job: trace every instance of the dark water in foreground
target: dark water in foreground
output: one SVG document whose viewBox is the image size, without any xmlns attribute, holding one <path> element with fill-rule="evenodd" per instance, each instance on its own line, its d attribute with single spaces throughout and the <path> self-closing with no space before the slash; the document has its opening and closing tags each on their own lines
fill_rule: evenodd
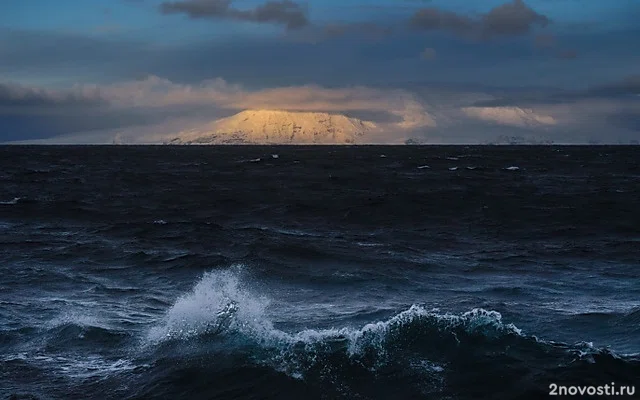
<svg viewBox="0 0 640 400">
<path fill-rule="evenodd" d="M 564 385 L 640 384 L 640 147 L 13 147 L 0 147 L 0 398 L 95 399 L 335 399 L 511 399 L 547 397 L 550 383 Z"/>
</svg>

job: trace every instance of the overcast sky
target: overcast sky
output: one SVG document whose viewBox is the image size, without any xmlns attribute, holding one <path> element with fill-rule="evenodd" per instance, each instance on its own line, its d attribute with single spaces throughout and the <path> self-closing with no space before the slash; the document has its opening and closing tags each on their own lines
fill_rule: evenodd
<svg viewBox="0 0 640 400">
<path fill-rule="evenodd" d="M 250 108 L 337 112 L 376 122 L 389 122 L 389 143 L 412 137 L 428 143 L 484 143 L 502 135 L 543 138 L 559 142 L 627 142 L 640 139 L 640 0 L 400 0 L 274 0 L 3 0 L 0 15 L 0 142 L 46 139 L 52 142 L 110 142 L 116 134 L 132 142 L 147 142 Z"/>
</svg>

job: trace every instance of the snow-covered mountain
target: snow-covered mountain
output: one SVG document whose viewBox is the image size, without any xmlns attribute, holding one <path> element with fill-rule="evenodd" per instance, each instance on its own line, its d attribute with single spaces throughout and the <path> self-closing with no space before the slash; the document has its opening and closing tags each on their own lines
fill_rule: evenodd
<svg viewBox="0 0 640 400">
<path fill-rule="evenodd" d="M 226 118 L 220 119 L 199 128 L 180 132 L 173 138 L 164 143 L 169 144 L 293 144 L 345 144 L 367 142 L 365 137 L 368 133 L 377 132 L 378 128 L 375 123 L 347 117 L 343 115 L 314 112 L 294 112 L 270 110 L 247 110 Z"/>
</svg>

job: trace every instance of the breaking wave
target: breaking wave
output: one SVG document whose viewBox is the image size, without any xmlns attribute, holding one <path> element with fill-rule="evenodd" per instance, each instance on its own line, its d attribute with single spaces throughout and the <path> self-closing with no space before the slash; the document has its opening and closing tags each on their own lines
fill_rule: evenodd
<svg viewBox="0 0 640 400">
<path fill-rule="evenodd" d="M 407 330 L 418 328 L 422 331 L 429 329 L 435 332 L 447 333 L 454 342 L 460 342 L 458 335 L 481 336 L 488 340 L 506 336 L 522 336 L 521 332 L 515 325 L 503 323 L 500 312 L 478 308 L 462 314 L 441 313 L 436 309 L 431 309 L 423 305 L 415 304 L 386 320 L 371 323 L 359 328 L 347 327 L 328 329 L 309 329 L 291 333 L 275 328 L 268 316 L 269 298 L 257 296 L 241 279 L 241 273 L 237 269 L 206 273 L 189 293 L 177 299 L 158 326 L 151 329 L 148 336 L 149 341 L 155 343 L 174 340 L 187 340 L 195 337 L 217 335 L 223 336 L 240 335 L 265 345 L 283 346 L 304 343 L 309 344 L 328 341 L 343 341 L 349 354 L 354 355 L 369 345 L 390 340 L 395 336 L 401 335 Z"/>
<path fill-rule="evenodd" d="M 542 359 L 560 361 L 559 365 L 567 365 L 582 360 L 591 364 L 601 355 L 617 356 L 607 350 L 594 348 L 589 342 L 570 345 L 545 341 L 525 334 L 513 324 L 504 322 L 500 312 L 478 308 L 460 314 L 444 313 L 420 304 L 414 304 L 387 319 L 356 327 L 347 326 L 328 329 L 308 329 L 291 332 L 277 328 L 270 318 L 269 299 L 254 292 L 239 269 L 206 273 L 190 292 L 180 297 L 168 311 L 161 322 L 150 330 L 146 339 L 147 345 L 168 346 L 184 343 L 217 344 L 229 351 L 247 354 L 255 365 L 266 365 L 293 378 L 300 379 L 329 375 L 336 376 L 352 373 L 354 368 L 364 373 L 380 373 L 385 370 L 414 369 L 421 365 L 422 372 L 432 376 L 445 373 L 449 364 L 456 363 L 462 358 L 477 356 L 490 359 L 499 355 L 507 360 L 527 354 L 537 361 Z"/>
</svg>

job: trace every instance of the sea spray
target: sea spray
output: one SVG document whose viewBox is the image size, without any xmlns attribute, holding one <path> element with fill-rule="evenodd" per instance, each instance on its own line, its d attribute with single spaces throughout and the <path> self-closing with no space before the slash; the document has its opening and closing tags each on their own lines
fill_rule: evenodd
<svg viewBox="0 0 640 400">
<path fill-rule="evenodd" d="M 503 324 L 500 312 L 475 309 L 460 315 L 442 313 L 423 305 L 415 304 L 386 320 L 369 323 L 361 327 L 342 327 L 327 329 L 306 329 L 295 332 L 288 332 L 276 328 L 269 318 L 269 298 L 257 294 L 245 280 L 246 275 L 240 266 L 231 269 L 206 272 L 189 293 L 178 298 L 157 326 L 150 329 L 147 338 L 151 345 L 165 342 L 214 339 L 231 341 L 251 349 L 258 363 L 267 364 L 292 376 L 301 377 L 308 371 L 337 359 L 344 363 L 355 363 L 373 371 L 397 361 L 394 353 L 400 353 L 425 347 L 429 348 L 428 354 L 442 346 L 454 347 L 459 345 L 461 338 L 474 336 L 489 340 L 498 339 L 505 336 L 522 336 L 521 330 L 511 324 Z"/>
</svg>

